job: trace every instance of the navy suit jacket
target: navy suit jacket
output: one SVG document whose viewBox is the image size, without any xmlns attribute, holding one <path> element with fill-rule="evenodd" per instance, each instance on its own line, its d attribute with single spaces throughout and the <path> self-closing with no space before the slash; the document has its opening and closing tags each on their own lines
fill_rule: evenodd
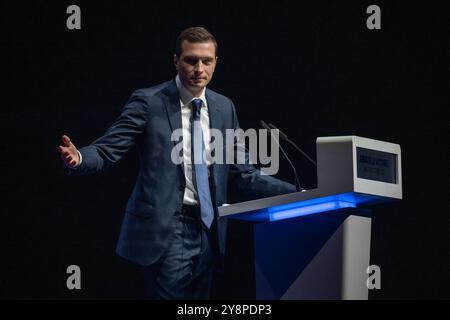
<svg viewBox="0 0 450 320">
<path fill-rule="evenodd" d="M 141 265 L 149 265 L 157 261 L 164 253 L 169 243 L 174 227 L 175 217 L 182 209 L 185 186 L 185 179 L 182 165 L 173 163 L 171 159 L 172 148 L 180 142 L 170 140 L 173 130 L 182 128 L 181 110 L 178 92 L 175 81 L 171 80 L 151 88 L 136 90 L 124 107 L 121 114 L 112 126 L 103 135 L 88 146 L 81 148 L 82 162 L 71 174 L 78 175 L 87 175 L 95 173 L 119 161 L 135 143 L 140 161 L 139 173 L 133 190 L 128 202 L 116 250 L 119 255 Z M 267 175 L 263 175 L 251 165 L 213 164 L 210 169 L 210 187 L 217 217 L 217 207 L 227 202 L 227 187 L 230 183 L 249 199 L 253 199 L 295 192 L 295 186 Z M 221 130 L 225 138 L 225 129 L 237 129 L 239 126 L 234 105 L 230 99 L 206 88 L 206 95 L 210 119 L 210 127 Z"/>
</svg>

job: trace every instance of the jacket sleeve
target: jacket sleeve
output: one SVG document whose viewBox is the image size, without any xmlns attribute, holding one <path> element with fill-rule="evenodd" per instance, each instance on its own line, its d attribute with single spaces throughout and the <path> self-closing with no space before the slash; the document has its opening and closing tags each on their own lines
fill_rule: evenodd
<svg viewBox="0 0 450 320">
<path fill-rule="evenodd" d="M 230 167 L 230 182 L 235 189 L 241 196 L 243 198 L 247 200 L 251 200 L 268 197 L 289 193 L 296 192 L 296 187 L 292 184 L 283 181 L 268 175 L 264 175 L 250 163 L 249 165 L 249 155 L 243 144 L 240 144 L 235 141 L 235 150 L 234 155 L 239 154 L 236 150 L 241 149 L 245 158 L 245 164 L 238 164 L 235 158 L 234 162 Z M 233 120 L 234 130 L 239 129 L 239 124 L 233 102 L 230 100 L 233 116 Z"/>
<path fill-rule="evenodd" d="M 133 93 L 123 109 L 120 115 L 109 129 L 105 133 L 103 136 L 95 140 L 88 146 L 78 149 L 82 156 L 82 161 L 80 165 L 75 168 L 69 170 L 69 175 L 88 175 L 96 173 L 119 161 L 134 144 L 137 136 L 143 132 L 147 121 L 149 104 L 145 95 L 142 91 L 138 90 Z"/>
</svg>

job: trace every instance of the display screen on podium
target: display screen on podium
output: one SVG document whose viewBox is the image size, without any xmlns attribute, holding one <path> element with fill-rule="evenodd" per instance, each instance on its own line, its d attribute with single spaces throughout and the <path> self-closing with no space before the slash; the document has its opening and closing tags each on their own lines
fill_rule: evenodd
<svg viewBox="0 0 450 320">
<path fill-rule="evenodd" d="M 373 180 L 389 183 L 397 183 L 396 175 L 397 169 L 397 158 L 395 154 L 386 152 L 357 147 L 357 176 L 364 179 Z"/>
</svg>

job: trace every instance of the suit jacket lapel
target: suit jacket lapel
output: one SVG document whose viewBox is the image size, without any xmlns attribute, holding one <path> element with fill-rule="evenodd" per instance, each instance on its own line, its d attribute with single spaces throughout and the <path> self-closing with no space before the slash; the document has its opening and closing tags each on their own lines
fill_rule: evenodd
<svg viewBox="0 0 450 320">
<path fill-rule="evenodd" d="M 167 114 L 172 132 L 175 130 L 182 128 L 182 121 L 180 101 L 178 90 L 176 86 L 175 80 L 173 80 L 169 86 L 165 88 L 162 92 L 165 96 L 165 105 Z M 174 145 L 178 142 L 174 141 Z"/>
<path fill-rule="evenodd" d="M 210 94 L 208 88 L 206 92 L 206 97 L 208 105 L 209 116 L 210 124 L 210 129 L 217 129 L 221 131 L 223 139 L 225 135 L 221 112 L 222 112 L 221 106 L 217 102 L 215 98 Z M 215 210 L 215 215 L 218 216 L 217 206 L 216 208 L 217 200 L 217 194 L 216 196 L 217 189 L 217 185 L 218 177 L 219 173 L 217 164 L 213 163 L 211 169 L 213 180 L 210 180 L 210 186 L 213 198 L 213 202 Z"/>
<path fill-rule="evenodd" d="M 210 128 L 213 128 L 221 130 L 224 135 L 223 129 L 221 113 L 221 108 L 217 103 L 215 98 L 210 94 L 208 88 L 206 91 L 206 97 L 208 105 L 210 124 Z"/>
<path fill-rule="evenodd" d="M 165 88 L 162 92 L 164 95 L 164 99 L 163 99 L 165 106 L 168 119 L 171 130 L 170 135 L 177 129 L 182 129 L 182 120 L 180 100 L 178 90 L 174 79 L 169 86 Z M 180 169 L 183 174 L 184 171 L 184 166 L 183 159 L 181 154 L 181 162 Z M 178 141 L 173 141 L 174 147 L 178 144 L 182 142 L 182 135 Z"/>
</svg>

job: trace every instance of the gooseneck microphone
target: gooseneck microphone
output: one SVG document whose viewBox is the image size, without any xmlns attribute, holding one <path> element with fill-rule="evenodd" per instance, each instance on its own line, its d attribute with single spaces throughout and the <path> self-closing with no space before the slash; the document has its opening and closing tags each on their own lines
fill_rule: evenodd
<svg viewBox="0 0 450 320">
<path fill-rule="evenodd" d="M 281 151 L 284 156 L 293 170 L 295 179 L 295 183 L 297 191 L 304 191 L 306 190 L 301 187 L 299 180 L 296 169 L 295 167 L 278 141 L 274 136 L 272 132 L 272 129 L 262 120 L 260 120 L 260 123 L 262 127 L 269 131 L 271 135 L 277 144 Z"/>
<path fill-rule="evenodd" d="M 287 137 L 288 136 L 279 129 L 272 124 L 270 123 L 268 124 L 271 129 L 277 129 L 279 132 L 280 138 L 284 140 L 289 143 L 305 157 L 316 167 L 317 167 L 317 163 L 303 151 L 300 147 Z"/>
</svg>

